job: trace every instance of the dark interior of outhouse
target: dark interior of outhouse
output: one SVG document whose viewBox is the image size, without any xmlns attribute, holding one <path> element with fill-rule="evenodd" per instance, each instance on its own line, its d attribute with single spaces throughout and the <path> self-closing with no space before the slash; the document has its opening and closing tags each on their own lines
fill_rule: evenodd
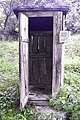
<svg viewBox="0 0 80 120">
<path fill-rule="evenodd" d="M 30 89 L 44 93 L 51 93 L 52 87 L 52 53 L 53 37 L 53 18 L 51 17 L 30 17 L 29 20 L 29 83 Z"/>
<path fill-rule="evenodd" d="M 53 17 L 30 17 L 29 20 L 29 31 L 53 31 Z"/>
</svg>

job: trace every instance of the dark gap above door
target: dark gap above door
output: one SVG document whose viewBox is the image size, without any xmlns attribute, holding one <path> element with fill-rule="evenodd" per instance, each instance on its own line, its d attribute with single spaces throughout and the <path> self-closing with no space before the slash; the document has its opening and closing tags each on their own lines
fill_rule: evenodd
<svg viewBox="0 0 80 120">
<path fill-rule="evenodd" d="M 53 31 L 53 17 L 30 17 L 29 20 L 29 31 Z"/>
</svg>

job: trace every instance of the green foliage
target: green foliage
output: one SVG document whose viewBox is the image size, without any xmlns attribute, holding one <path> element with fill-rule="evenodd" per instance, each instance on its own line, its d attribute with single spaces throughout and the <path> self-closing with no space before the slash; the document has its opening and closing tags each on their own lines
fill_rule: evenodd
<svg viewBox="0 0 80 120">
<path fill-rule="evenodd" d="M 80 35 L 72 35 L 69 40 L 65 43 L 65 57 L 75 59 L 76 58 L 80 60 Z M 76 63 L 80 64 L 79 62 Z"/>
<path fill-rule="evenodd" d="M 5 112 L 1 112 L 0 115 L 0 120 L 37 120 L 38 116 L 36 113 L 37 112 L 35 112 L 31 109 L 30 108 L 26 108 L 25 110 L 21 112 L 22 111 L 17 110 L 13 112 L 13 110 L 11 109 L 4 113 Z"/>
<path fill-rule="evenodd" d="M 62 87 L 60 91 L 56 94 L 55 94 L 54 98 L 51 98 L 49 102 L 51 103 L 49 104 L 58 110 L 60 110 L 66 112 L 66 116 L 68 119 L 69 120 L 76 120 L 74 119 L 79 120 L 78 116 L 80 113 L 80 98 L 79 93 L 80 95 L 80 89 L 79 91 L 80 87 L 80 83 L 78 88 L 75 88 L 76 85 L 74 84 L 71 85 L 73 86 L 69 85 L 64 85 L 64 87 Z"/>
<path fill-rule="evenodd" d="M 75 40 L 75 42 L 74 39 L 70 39 L 72 40 L 67 42 L 69 43 L 66 43 L 65 50 L 65 66 L 64 81 L 64 86 L 60 88 L 60 91 L 59 92 L 55 94 L 54 98 L 51 98 L 49 102 L 50 105 L 56 109 L 59 110 L 66 112 L 66 120 L 80 120 L 80 62 L 79 64 L 80 58 L 80 52 L 79 50 L 80 46 L 80 42 L 77 40 L 80 39 L 76 37 Z M 72 38 L 74 38 L 73 36 Z M 74 44 L 72 43 L 74 42 Z"/>
<path fill-rule="evenodd" d="M 5 85 L 3 86 L 7 86 L 8 84 L 8 86 L 14 83 L 17 83 L 19 78 L 18 77 L 18 43 L 16 42 L 0 42 L 0 83 L 3 84 Z"/>
</svg>

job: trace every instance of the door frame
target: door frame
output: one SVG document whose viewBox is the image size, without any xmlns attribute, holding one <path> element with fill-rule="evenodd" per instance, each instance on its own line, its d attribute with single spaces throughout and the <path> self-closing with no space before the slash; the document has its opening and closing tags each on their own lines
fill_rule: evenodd
<svg viewBox="0 0 80 120">
<path fill-rule="evenodd" d="M 63 12 L 52 12 L 51 16 L 53 17 L 53 44 L 52 63 L 53 64 L 52 67 L 52 95 L 54 95 L 59 89 L 62 84 L 63 86 L 63 79 L 64 71 L 63 67 L 64 69 L 63 59 L 64 55 L 63 54 L 64 50 L 63 52 L 63 46 L 65 46 L 61 43 L 59 43 L 59 34 L 62 29 L 63 25 Z M 28 38 L 28 17 L 39 17 L 45 16 L 44 17 L 47 15 L 46 12 L 43 12 L 43 15 L 38 12 L 33 16 L 33 14 L 30 14 L 30 16 L 29 15 L 29 12 L 27 12 L 21 13 L 23 12 L 19 13 L 20 30 L 20 38 L 19 47 L 20 45 L 19 50 L 21 54 L 21 40 L 22 42 L 23 40 L 26 44 L 27 48 L 26 50 L 27 54 L 27 68 L 29 69 L 28 62 L 29 64 L 28 59 L 29 58 L 28 51 L 28 41 L 29 43 Z M 22 77 L 22 70 L 21 55 L 19 57 L 19 63 L 20 67 L 19 69 L 20 75 L 19 73 L 20 79 L 20 107 L 21 109 L 24 108 L 24 107 L 26 104 L 28 100 L 28 87 L 29 87 L 28 85 L 29 75 L 29 71 L 28 69 L 27 72 L 26 78 L 27 82 L 27 88 L 25 88 L 25 90 L 27 89 L 27 94 L 24 93 L 24 97 L 25 96 L 24 98 L 27 98 L 26 100 L 24 100 L 26 102 L 23 102 L 23 92 L 22 90 L 21 81 L 24 81 Z M 49 14 L 48 16 L 50 16 Z"/>
</svg>

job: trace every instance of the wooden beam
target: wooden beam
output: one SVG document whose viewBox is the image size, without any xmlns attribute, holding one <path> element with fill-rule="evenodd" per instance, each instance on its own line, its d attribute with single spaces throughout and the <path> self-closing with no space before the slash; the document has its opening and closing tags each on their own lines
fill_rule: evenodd
<svg viewBox="0 0 80 120">
<path fill-rule="evenodd" d="M 63 43 L 62 45 L 62 49 L 61 60 L 61 86 L 63 86 L 64 82 L 64 51 L 65 47 Z M 62 20 L 62 30 L 65 31 L 66 29 L 65 23 L 66 21 L 66 17 L 67 16 L 63 15 Z"/>
<path fill-rule="evenodd" d="M 20 74 L 19 72 L 20 80 L 20 109 L 22 110 L 26 104 L 28 100 L 28 92 L 29 94 L 28 89 L 28 81 L 29 77 L 27 76 L 29 76 L 28 63 L 28 17 L 26 16 L 22 13 L 19 14 L 20 29 L 20 34 L 19 49 L 19 67 L 20 71 L 19 69 Z"/>
<path fill-rule="evenodd" d="M 62 56 L 63 58 L 62 53 L 62 44 L 59 43 L 59 34 L 62 29 L 62 12 L 55 12 L 53 16 L 53 65 L 52 80 L 52 94 L 53 94 L 59 90 L 60 86 L 63 82 L 62 78 L 63 79 L 62 75 L 63 77 L 63 72 L 62 68 L 63 64 L 62 61 L 63 63 Z"/>
<path fill-rule="evenodd" d="M 64 44 L 62 44 L 61 48 L 62 46 L 62 48 L 61 61 L 61 86 L 63 86 L 64 82 Z"/>
<path fill-rule="evenodd" d="M 63 26 L 63 30 L 66 30 L 66 15 L 63 15 L 63 20 L 62 18 Z"/>
<path fill-rule="evenodd" d="M 42 12 L 38 12 L 40 11 L 36 12 L 24 12 L 24 14 L 28 17 L 48 17 L 53 16 L 53 11 L 51 12 L 46 12 L 48 11 Z"/>
</svg>

